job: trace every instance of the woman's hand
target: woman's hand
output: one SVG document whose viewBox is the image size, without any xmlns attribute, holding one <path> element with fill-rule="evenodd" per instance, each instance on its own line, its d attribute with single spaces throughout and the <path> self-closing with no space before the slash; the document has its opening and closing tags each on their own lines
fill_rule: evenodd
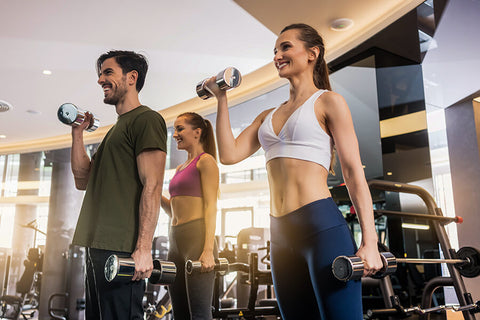
<svg viewBox="0 0 480 320">
<path fill-rule="evenodd" d="M 216 77 L 214 76 L 206 80 L 206 81 L 204 85 L 206 89 L 212 93 L 217 99 L 226 95 L 226 91 L 220 89 L 216 82 Z"/>
<path fill-rule="evenodd" d="M 379 253 L 377 244 L 376 242 L 367 246 L 362 244 L 356 254 L 360 258 L 361 258 L 364 264 L 364 270 L 363 277 L 374 275 L 375 273 L 383 268 L 383 263 Z"/>
<path fill-rule="evenodd" d="M 203 251 L 199 259 L 199 260 L 201 263 L 201 272 L 208 272 L 213 271 L 215 265 L 215 261 L 214 256 L 212 251 Z"/>
</svg>

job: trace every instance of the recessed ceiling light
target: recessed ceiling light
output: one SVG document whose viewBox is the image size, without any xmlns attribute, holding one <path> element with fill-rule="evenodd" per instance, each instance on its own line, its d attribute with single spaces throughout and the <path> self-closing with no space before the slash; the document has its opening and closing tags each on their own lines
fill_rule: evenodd
<svg viewBox="0 0 480 320">
<path fill-rule="evenodd" d="M 52 73 L 52 71 L 50 70 L 43 70 L 43 74 L 46 75 L 51 75 Z"/>
<path fill-rule="evenodd" d="M 28 109 L 30 110 L 25 111 L 31 114 L 37 115 L 41 114 L 41 111 L 36 110 L 32 109 Z"/>
<path fill-rule="evenodd" d="M 5 101 L 1 100 L 0 101 L 0 112 L 5 112 L 10 110 L 11 108 L 12 110 L 12 105 L 9 103 Z"/>
<path fill-rule="evenodd" d="M 336 31 L 344 31 L 350 29 L 354 24 L 353 20 L 348 18 L 340 18 L 333 21 L 330 26 L 331 30 Z"/>
<path fill-rule="evenodd" d="M 402 223 L 402 228 L 407 229 L 425 230 L 429 230 L 429 225 L 420 224 L 408 223 Z"/>
<path fill-rule="evenodd" d="M 6 137 L 6 135 L 0 135 L 0 139 L 5 139 Z"/>
</svg>

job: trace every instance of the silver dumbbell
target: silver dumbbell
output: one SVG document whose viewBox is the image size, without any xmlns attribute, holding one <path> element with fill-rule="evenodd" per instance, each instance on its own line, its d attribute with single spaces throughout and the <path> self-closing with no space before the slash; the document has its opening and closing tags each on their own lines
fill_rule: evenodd
<svg viewBox="0 0 480 320">
<path fill-rule="evenodd" d="M 233 67 L 228 67 L 217 74 L 216 78 L 216 82 L 220 89 L 225 91 L 239 86 L 241 82 L 242 78 L 241 74 L 239 70 Z M 197 84 L 196 89 L 197 94 L 200 98 L 206 100 L 214 95 L 205 87 L 205 82 L 210 78 L 208 78 L 201 81 Z"/>
<path fill-rule="evenodd" d="M 332 271 L 334 275 L 337 279 L 342 281 L 357 280 L 361 279 L 363 275 L 364 269 L 364 263 L 360 257 L 356 256 L 339 256 L 332 262 Z M 395 273 L 397 269 L 397 261 L 393 254 L 389 252 L 381 252 L 380 255 L 384 267 L 371 277 L 379 279 Z"/>
<path fill-rule="evenodd" d="M 225 258 L 218 258 L 214 267 L 214 271 L 218 271 L 221 275 L 225 275 L 227 272 L 228 274 L 229 267 L 229 263 L 227 259 Z M 201 270 L 202 265 L 201 261 L 197 261 L 187 260 L 185 266 L 185 272 L 190 275 L 194 272 L 197 272 Z"/>
<path fill-rule="evenodd" d="M 113 254 L 112 253 L 106 261 L 104 268 L 105 279 L 109 282 L 114 281 L 131 281 L 135 271 L 135 263 L 132 257 L 123 257 Z M 176 275 L 176 267 L 174 263 L 169 261 L 163 261 L 156 259 L 152 261 L 154 268 L 149 279 L 149 283 L 154 284 L 168 285 L 174 282 Z"/>
<path fill-rule="evenodd" d="M 58 119 L 63 123 L 69 125 L 81 125 L 85 121 L 86 117 L 86 112 L 90 111 L 84 111 L 80 109 L 71 103 L 63 103 L 59 108 L 57 112 Z M 99 127 L 100 123 L 98 119 L 93 116 L 88 127 L 87 127 L 86 131 L 90 132 L 94 131 Z"/>
</svg>

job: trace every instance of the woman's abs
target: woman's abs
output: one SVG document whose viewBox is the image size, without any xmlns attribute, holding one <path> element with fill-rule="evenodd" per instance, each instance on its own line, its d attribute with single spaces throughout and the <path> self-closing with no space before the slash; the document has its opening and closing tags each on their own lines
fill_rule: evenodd
<svg viewBox="0 0 480 320">
<path fill-rule="evenodd" d="M 172 215 L 172 220 L 171 222 L 173 226 L 183 224 L 189 222 L 193 220 L 199 219 L 204 217 L 203 208 L 203 199 L 199 197 L 185 196 L 176 196 L 171 199 Z"/>
<path fill-rule="evenodd" d="M 277 158 L 270 160 L 267 164 L 267 169 L 270 189 L 271 205 L 271 214 L 274 216 L 282 216 L 307 204 L 320 199 L 326 198 L 331 196 L 327 183 L 328 172 L 324 167 L 312 162 L 289 158 Z"/>
</svg>

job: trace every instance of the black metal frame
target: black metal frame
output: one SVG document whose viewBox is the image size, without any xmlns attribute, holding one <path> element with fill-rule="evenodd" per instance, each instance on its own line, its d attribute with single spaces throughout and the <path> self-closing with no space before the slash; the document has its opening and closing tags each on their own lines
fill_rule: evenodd
<svg viewBox="0 0 480 320">
<path fill-rule="evenodd" d="M 278 306 L 256 306 L 258 286 L 261 285 L 273 285 L 271 270 L 258 270 L 258 253 L 251 252 L 248 256 L 249 264 L 233 263 L 229 269 L 230 273 L 235 271 L 247 273 L 248 271 L 248 282 L 250 285 L 250 290 L 248 304 L 247 308 L 220 308 L 220 301 L 221 293 L 220 291 L 221 281 L 221 276 L 216 275 L 215 284 L 213 306 L 213 318 L 220 319 L 226 319 L 232 316 L 240 316 L 248 320 L 254 320 L 257 316 L 274 315 L 280 316 L 280 312 Z"/>
<path fill-rule="evenodd" d="M 368 183 L 370 189 L 376 189 L 385 191 L 400 192 L 418 195 L 424 202 L 429 213 L 421 216 L 424 219 L 430 220 L 439 241 L 443 253 L 446 259 L 457 259 L 456 251 L 452 248 L 443 224 L 449 220 L 443 216 L 442 211 L 436 204 L 432 196 L 423 188 L 416 186 L 402 183 L 380 180 L 370 180 Z M 447 265 L 451 281 L 443 281 L 453 285 L 458 300 L 461 306 L 465 306 L 473 304 L 473 300 L 470 293 L 466 289 L 463 279 L 459 272 L 452 263 Z M 387 295 L 393 296 L 393 289 L 389 277 L 383 279 L 391 284 L 386 284 Z M 462 312 L 465 320 L 475 320 L 474 314 L 467 310 Z M 393 301 L 385 299 L 385 304 L 386 308 L 395 308 Z M 422 303 L 422 308 L 429 308 L 430 302 L 425 299 Z M 428 313 L 424 319 L 429 319 Z"/>
</svg>

